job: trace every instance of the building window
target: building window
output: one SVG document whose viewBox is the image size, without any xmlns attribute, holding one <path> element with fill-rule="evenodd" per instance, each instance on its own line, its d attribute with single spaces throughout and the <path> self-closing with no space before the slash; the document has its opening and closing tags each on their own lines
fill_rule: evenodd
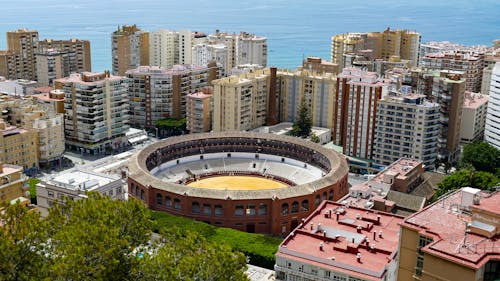
<svg viewBox="0 0 500 281">
<path fill-rule="evenodd" d="M 192 213 L 199 214 L 200 212 L 200 204 L 197 202 L 193 202 L 192 205 L 192 211 L 191 211 Z"/>
<path fill-rule="evenodd" d="M 215 205 L 215 211 L 214 209 L 215 216 L 223 216 L 223 209 L 222 205 Z"/>
<path fill-rule="evenodd" d="M 288 215 L 289 210 L 289 206 L 288 203 L 283 203 L 281 207 L 281 215 L 286 216 L 284 215 Z"/>
<path fill-rule="evenodd" d="M 328 198 L 328 200 L 333 200 L 334 198 L 334 191 L 332 190 L 330 190 Z"/>
<path fill-rule="evenodd" d="M 301 211 L 304 212 L 308 212 L 309 208 L 308 206 L 309 206 L 308 200 L 303 200 L 301 204 Z"/>
<path fill-rule="evenodd" d="M 157 202 L 156 201 L 157 205 L 162 205 L 163 203 L 163 196 L 159 193 L 158 192 L 156 196 Z"/>
<path fill-rule="evenodd" d="M 209 204 L 203 204 L 203 214 L 206 215 L 211 215 L 211 205 Z"/>
<path fill-rule="evenodd" d="M 499 280 L 500 278 L 500 261 L 499 261 L 492 260 L 487 263 L 486 264 L 484 268 L 484 276 L 483 280 L 486 281 L 490 281 Z"/>
<path fill-rule="evenodd" d="M 141 189 L 141 198 L 140 196 L 141 200 L 143 200 L 145 199 L 145 194 L 143 189 Z"/>
<path fill-rule="evenodd" d="M 419 255 L 417 257 L 415 272 L 415 275 L 420 276 L 422 275 L 423 263 L 423 256 Z"/>
<path fill-rule="evenodd" d="M 255 216 L 256 213 L 255 206 L 256 205 L 250 204 L 247 207 L 246 211 L 246 215 L 249 216 Z"/>
<path fill-rule="evenodd" d="M 292 203 L 291 213 L 293 214 L 298 213 L 299 209 L 299 203 L 296 201 Z"/>
<path fill-rule="evenodd" d="M 174 199 L 174 209 L 181 210 L 181 203 L 179 199 Z"/>
<path fill-rule="evenodd" d="M 320 200 L 320 195 L 317 195 L 315 199 L 315 205 L 316 207 L 319 206 L 321 199 Z"/>
<path fill-rule="evenodd" d="M 263 203 L 260 203 L 259 206 L 259 215 L 264 216 L 262 215 L 266 215 L 268 214 L 267 209 L 267 205 Z"/>
<path fill-rule="evenodd" d="M 327 192 L 323 192 L 322 199 L 322 200 L 326 200 L 327 198 Z"/>
<path fill-rule="evenodd" d="M 52 191 L 48 191 L 47 193 L 48 197 L 53 198 L 54 198 L 54 192 Z"/>
<path fill-rule="evenodd" d="M 244 206 L 242 205 L 236 205 L 235 208 L 235 216 L 243 216 L 244 214 Z"/>
<path fill-rule="evenodd" d="M 172 202 L 170 197 L 168 196 L 166 196 L 165 199 L 165 205 L 167 208 L 171 208 L 172 206 Z"/>
</svg>

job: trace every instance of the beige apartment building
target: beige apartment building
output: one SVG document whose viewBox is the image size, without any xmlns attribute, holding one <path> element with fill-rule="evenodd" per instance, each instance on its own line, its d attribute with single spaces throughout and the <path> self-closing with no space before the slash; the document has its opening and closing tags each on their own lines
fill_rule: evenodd
<svg viewBox="0 0 500 281">
<path fill-rule="evenodd" d="M 9 51 L 13 51 L 15 55 L 14 59 L 16 61 L 15 65 L 16 67 L 14 73 L 11 69 L 11 74 L 16 76 L 8 78 L 12 79 L 16 79 L 37 80 L 36 73 L 36 59 L 35 54 L 38 44 L 38 32 L 34 30 L 20 29 L 19 30 L 7 32 L 7 47 Z"/>
<path fill-rule="evenodd" d="M 55 80 L 55 87 L 65 93 L 66 97 L 64 102 L 66 114 L 65 115 L 65 126 L 66 146 L 71 149 L 86 153 L 95 155 L 103 153 L 107 150 L 113 150 L 126 145 L 125 134 L 129 127 L 128 123 L 129 119 L 128 91 L 126 78 L 121 76 L 113 76 L 107 71 L 98 73 L 86 72 L 78 74 L 73 74 L 69 77 Z"/>
<path fill-rule="evenodd" d="M 135 25 L 128 26 L 124 25 L 113 32 L 111 37 L 112 45 L 112 74 L 115 75 L 124 76 L 127 70 L 136 68 L 142 65 L 149 65 L 149 33 L 141 30 Z"/>
<path fill-rule="evenodd" d="M 461 124 L 460 129 L 461 131 L 460 135 L 462 143 L 468 143 L 480 140 L 482 140 L 484 136 L 486 118 L 488 101 L 489 96 L 478 93 L 465 92 L 464 102 L 463 107 Z"/>
<path fill-rule="evenodd" d="M 53 49 L 48 49 L 44 51 L 36 53 L 36 63 L 37 81 L 40 86 L 45 86 L 52 85 L 54 80 L 60 78 L 64 77 L 69 76 L 70 72 L 70 62 L 71 58 L 69 53 L 65 51 L 60 51 Z"/>
<path fill-rule="evenodd" d="M 213 115 L 212 130 L 217 132 L 220 131 L 238 131 L 254 129 L 266 124 L 268 100 L 268 95 L 270 87 L 270 80 L 271 70 L 268 68 L 259 70 L 252 73 L 245 73 L 238 76 L 234 76 L 220 79 L 213 81 Z"/>
<path fill-rule="evenodd" d="M 211 109 L 212 105 L 212 89 L 208 87 L 201 89 L 201 91 L 186 95 L 186 126 L 187 130 L 191 133 L 196 133 L 209 132 L 211 129 L 212 117 L 211 119 L 212 111 Z"/>
<path fill-rule="evenodd" d="M 7 202 L 10 202 L 15 199 L 23 196 L 25 191 L 28 191 L 24 187 L 28 180 L 28 178 L 23 173 L 23 167 L 15 165 L 5 164 L 0 161 L 0 206 Z"/>
<path fill-rule="evenodd" d="M 35 171 L 38 167 L 39 160 L 37 151 L 38 135 L 35 130 L 28 130 L 7 124 L 3 119 L 0 122 L 0 161 L 3 163 L 21 166 L 28 172 Z"/>
<path fill-rule="evenodd" d="M 389 28 L 381 32 L 355 33 L 338 34 L 332 37 L 331 52 L 331 62 L 339 64 L 339 71 L 346 67 L 344 54 L 364 53 L 368 60 L 381 59 L 388 60 L 392 58 L 397 57 L 403 60 L 408 60 L 411 66 L 417 66 L 418 61 L 420 38 L 420 34 L 416 32 L 408 30 L 392 30 Z"/>
<path fill-rule="evenodd" d="M 69 73 L 81 72 L 86 71 L 91 72 L 91 54 L 90 41 L 72 38 L 67 40 L 60 40 L 46 39 L 38 42 L 38 51 L 43 52 L 44 50 L 53 49 L 62 52 L 68 52 L 72 58 L 69 70 Z"/>
</svg>

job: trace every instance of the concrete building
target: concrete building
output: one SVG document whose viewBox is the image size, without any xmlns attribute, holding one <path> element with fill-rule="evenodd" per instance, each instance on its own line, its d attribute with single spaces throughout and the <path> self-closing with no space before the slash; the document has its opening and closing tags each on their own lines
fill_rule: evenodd
<svg viewBox="0 0 500 281">
<path fill-rule="evenodd" d="M 302 69 L 304 70 L 289 71 L 285 70 L 277 72 L 277 86 L 278 102 L 276 106 L 278 111 L 279 120 L 283 122 L 295 122 L 298 115 L 298 110 L 303 98 L 312 118 L 312 125 L 316 127 L 333 128 L 338 108 L 334 107 L 338 96 L 336 91 L 337 87 L 337 80 L 335 74 L 314 72 Z"/>
<path fill-rule="evenodd" d="M 80 170 L 75 168 L 58 174 L 55 176 L 49 175 L 37 184 L 37 205 L 43 216 L 47 215 L 50 207 L 67 199 L 72 200 L 79 200 L 87 197 L 87 192 L 97 192 L 115 199 L 126 199 L 126 191 L 124 187 L 124 182 L 120 177 L 84 170 Z"/>
<path fill-rule="evenodd" d="M 112 71 L 113 75 L 123 76 L 127 70 L 136 68 L 142 65 L 149 65 L 149 33 L 141 30 L 135 25 L 130 26 L 124 25 L 113 32 L 111 37 L 112 45 Z"/>
<path fill-rule="evenodd" d="M 38 46 L 38 32 L 35 30 L 19 29 L 19 30 L 7 32 L 7 47 L 9 51 L 13 51 L 16 55 L 15 57 L 16 65 L 15 71 L 10 71 L 13 76 L 8 78 L 12 79 L 16 79 L 37 80 L 36 73 L 36 61 L 35 52 Z"/>
<path fill-rule="evenodd" d="M 58 51 L 54 49 L 48 49 L 36 53 L 36 64 L 37 80 L 39 85 L 43 86 L 52 85 L 55 79 L 61 78 L 69 76 L 70 72 L 70 61 L 74 59 L 71 58 L 69 53 L 65 51 Z"/>
<path fill-rule="evenodd" d="M 207 66 L 187 65 L 176 65 L 169 69 L 153 66 L 143 66 L 127 71 L 126 74 L 129 80 L 128 87 L 128 91 L 131 109 L 130 122 L 132 126 L 143 128 L 153 128 L 156 121 L 161 119 L 170 118 L 180 119 L 186 117 L 186 95 L 196 92 L 201 89 L 210 85 L 211 82 L 218 77 L 217 67 L 212 63 Z"/>
<path fill-rule="evenodd" d="M 44 104 L 52 108 L 55 113 L 59 113 L 63 114 L 65 113 L 64 106 L 65 94 L 63 91 L 59 90 L 51 90 L 47 91 L 41 92 L 42 93 L 32 95 L 32 97 L 37 99 L 39 104 Z"/>
<path fill-rule="evenodd" d="M 431 205 L 407 218 L 401 223 L 400 238 L 400 256 L 398 274 L 398 280 L 473 280 L 498 280 L 500 276 L 499 266 L 500 250 L 500 243 L 498 239 L 500 232 L 500 212 L 498 207 L 500 203 L 500 192 L 486 193 L 476 189 L 465 187 L 446 195 Z"/>
<path fill-rule="evenodd" d="M 241 32 L 240 34 L 220 32 L 217 30 L 215 33 L 208 36 L 208 40 L 216 44 L 224 44 L 227 49 L 227 69 L 231 69 L 239 65 L 246 64 L 252 64 L 259 65 L 263 67 L 267 66 L 267 38 L 265 37 L 245 32 Z"/>
<path fill-rule="evenodd" d="M 381 59 L 389 60 L 391 58 L 398 57 L 403 60 L 408 60 L 411 66 L 417 66 L 418 61 L 420 38 L 420 34 L 416 32 L 407 30 L 392 30 L 389 28 L 381 32 L 357 33 L 353 33 L 339 34 L 332 37 L 331 54 L 331 62 L 339 64 L 339 71 L 346 67 L 343 54 L 354 53 L 365 50 L 370 50 L 368 60 Z"/>
<path fill-rule="evenodd" d="M 460 71 L 464 72 L 464 78 L 466 78 L 466 91 L 475 92 L 480 92 L 481 88 L 484 58 L 483 55 L 471 52 L 454 51 L 452 52 L 448 52 L 429 54 L 422 58 L 421 67 L 423 68 L 435 70 L 443 70 Z"/>
<path fill-rule="evenodd" d="M 224 44 L 199 44 L 192 47 L 192 63 L 196 65 L 204 66 L 208 65 L 212 61 L 221 67 L 222 71 L 220 74 L 221 77 L 226 77 L 230 70 L 227 57 L 228 53 L 227 48 Z"/>
<path fill-rule="evenodd" d="M 19 54 L 18 54 L 11 50 L 0 50 L 0 77 L 3 77 L 7 79 L 17 79 L 17 75 L 19 66 L 16 65 L 19 60 Z"/>
<path fill-rule="evenodd" d="M 484 95 L 488 95 L 490 90 L 491 79 L 492 73 L 496 63 L 500 61 L 500 50 L 497 50 L 492 52 L 485 55 L 484 60 L 484 66 L 482 75 L 481 92 Z"/>
<path fill-rule="evenodd" d="M 322 59 L 318 57 L 309 57 L 304 60 L 302 65 L 301 70 L 307 70 L 311 72 L 324 73 L 335 73 L 335 74 L 339 72 L 339 65 Z"/>
<path fill-rule="evenodd" d="M 15 165 L 22 166 L 25 171 L 29 173 L 36 171 L 39 162 L 37 150 L 37 145 L 38 143 L 36 131 L 19 128 L 11 125 L 0 119 L 0 162 Z"/>
<path fill-rule="evenodd" d="M 233 76 L 213 81 L 213 117 L 212 130 L 217 132 L 224 131 L 238 131 L 249 130 L 265 125 L 268 112 L 268 97 L 270 89 L 270 82 L 271 70 L 267 68 L 251 73 L 245 73 L 239 76 Z"/>
<path fill-rule="evenodd" d="M 460 135 L 462 143 L 468 143 L 476 141 L 483 139 L 484 133 L 487 109 L 488 101 L 489 96 L 476 93 L 466 92 L 465 95 L 460 129 L 461 131 Z"/>
<path fill-rule="evenodd" d="M 438 141 L 440 126 L 439 118 L 440 116 L 440 104 L 429 102 L 425 99 L 425 95 L 410 94 L 401 96 L 388 96 L 378 101 L 376 121 L 375 136 L 373 148 L 373 160 L 377 165 L 387 166 L 403 157 L 415 159 L 423 162 L 425 166 L 432 168 L 438 155 Z"/>
<path fill-rule="evenodd" d="M 149 60 L 149 64 L 153 66 L 157 66 L 165 68 L 169 68 L 178 63 L 179 32 L 177 32 L 164 29 L 160 29 L 157 31 L 150 33 L 149 44 L 149 53 L 150 57 Z"/>
<path fill-rule="evenodd" d="M 21 97 L 28 96 L 34 94 L 34 90 L 38 85 L 37 81 L 23 80 L 25 79 L 9 80 L 5 79 L 2 77 L 0 77 L 0 94 L 3 94 L 13 96 Z"/>
<path fill-rule="evenodd" d="M 452 163 L 458 161 L 460 137 L 460 130 L 464 100 L 465 92 L 465 85 L 466 81 L 463 72 L 447 71 L 436 71 L 417 68 L 411 70 L 411 87 L 418 94 L 424 94 L 429 101 L 440 104 L 440 123 L 441 127 L 438 145 L 439 149 L 438 158 Z"/>
<path fill-rule="evenodd" d="M 96 73 L 86 72 L 79 74 L 73 74 L 69 77 L 55 80 L 55 88 L 64 92 L 66 96 L 65 103 L 65 125 L 66 147 L 72 149 L 91 154 L 96 154 L 103 153 L 108 149 L 115 149 L 126 145 L 125 134 L 129 127 L 129 107 L 127 94 L 128 90 L 125 77 L 117 76 L 112 76 L 107 72 Z"/>
<path fill-rule="evenodd" d="M 23 173 L 23 167 L 15 165 L 6 164 L 0 163 L 0 206 L 17 198 L 24 196 L 24 192 L 28 190 L 25 187 L 26 182 L 27 184 L 28 178 Z"/>
<path fill-rule="evenodd" d="M 211 130 L 212 120 L 212 89 L 208 87 L 209 88 L 204 88 L 197 92 L 186 95 L 186 129 L 191 133 L 197 133 L 208 132 Z"/>
<path fill-rule="evenodd" d="M 500 62 L 496 63 L 492 73 L 488 103 L 487 114 L 486 118 L 485 127 L 484 137 L 485 141 L 492 145 L 498 149 L 500 149 L 500 84 Z"/>
<path fill-rule="evenodd" d="M 332 105 L 335 109 L 333 116 L 333 143 L 343 146 L 343 152 L 345 155 L 368 159 L 372 159 L 373 155 L 373 148 L 375 136 L 375 130 L 377 110 L 379 100 L 383 97 L 387 85 L 380 79 L 376 73 L 363 71 L 356 68 L 346 68 L 337 78 L 337 97 Z"/>
<path fill-rule="evenodd" d="M 71 58 L 71 62 L 69 68 L 69 73 L 84 72 L 84 71 L 91 72 L 91 52 L 90 41 L 72 38 L 67 40 L 60 40 L 46 39 L 38 42 L 38 51 L 43 52 L 44 50 L 53 49 L 62 52 L 69 52 Z"/>
<path fill-rule="evenodd" d="M 448 41 L 432 41 L 428 42 L 425 42 L 420 44 L 419 51 L 419 66 L 422 66 L 422 61 L 423 59 L 427 54 L 431 54 L 444 52 L 458 50 L 467 48 L 467 47 L 461 44 Z"/>
<path fill-rule="evenodd" d="M 397 280 L 397 271 L 399 264 L 399 224 L 404 219 L 396 215 L 362 208 L 347 206 L 329 201 L 323 201 L 316 210 L 288 235 L 280 245 L 276 254 L 276 280 L 316 280 L 320 281 L 335 280 L 353 281 L 368 280 Z"/>
</svg>

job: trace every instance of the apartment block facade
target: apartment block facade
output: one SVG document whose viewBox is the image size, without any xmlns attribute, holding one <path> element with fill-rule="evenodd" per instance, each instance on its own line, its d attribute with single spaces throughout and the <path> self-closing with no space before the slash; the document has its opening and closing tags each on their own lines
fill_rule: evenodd
<svg viewBox="0 0 500 281">
<path fill-rule="evenodd" d="M 23 167 L 15 165 L 5 164 L 0 161 L 0 206 L 6 203 L 10 203 L 14 199 L 24 196 L 24 192 L 28 189 L 24 187 L 28 180 L 28 178 L 23 173 Z"/>
<path fill-rule="evenodd" d="M 112 74 L 115 75 L 123 76 L 127 70 L 136 68 L 142 65 L 149 65 L 150 54 L 149 53 L 149 33 L 141 30 L 135 25 L 128 26 L 124 25 L 113 32 L 111 37 L 112 45 Z"/>
<path fill-rule="evenodd" d="M 433 167 L 438 153 L 438 148 L 440 105 L 436 103 L 431 103 L 426 100 L 424 95 L 410 94 L 399 96 L 388 96 L 378 101 L 374 144 L 373 153 L 373 160 L 377 165 L 387 166 L 401 158 L 408 158 L 415 159 L 422 162 L 426 167 Z"/>
<path fill-rule="evenodd" d="M 161 29 L 150 33 L 149 52 L 150 57 L 149 60 L 151 66 L 157 66 L 165 68 L 169 68 L 178 63 L 178 52 L 179 36 L 178 32 L 168 30 L 164 29 Z"/>
<path fill-rule="evenodd" d="M 35 54 L 38 44 L 38 32 L 34 30 L 20 29 L 19 30 L 7 32 L 7 47 L 9 51 L 12 51 L 14 56 L 12 58 L 15 62 L 15 68 L 11 69 L 9 79 L 23 79 L 35 81 L 37 80 L 36 65 L 36 58 Z"/>
<path fill-rule="evenodd" d="M 52 49 L 62 52 L 68 52 L 71 58 L 69 68 L 69 73 L 90 72 L 91 70 L 91 52 L 90 41 L 72 38 L 67 40 L 60 40 L 46 39 L 38 42 L 38 52 L 44 52 L 45 50 Z"/>
<path fill-rule="evenodd" d="M 22 166 L 24 170 L 28 172 L 37 170 L 39 161 L 37 150 L 38 134 L 33 130 L 28 130 L 11 125 L 7 123 L 2 119 L 0 122 L 0 161 L 3 163 Z"/>
<path fill-rule="evenodd" d="M 197 133 L 208 132 L 211 130 L 212 116 L 212 90 L 209 86 L 197 92 L 186 95 L 186 129 L 191 133 Z"/>
<path fill-rule="evenodd" d="M 121 76 L 113 76 L 106 72 L 96 73 L 85 72 L 78 74 L 73 74 L 69 77 L 55 80 L 55 87 L 65 93 L 65 125 L 66 147 L 75 150 L 94 155 L 104 152 L 109 149 L 116 149 L 126 144 L 125 138 L 125 133 L 129 128 L 129 116 L 128 91 L 126 78 Z"/>
<path fill-rule="evenodd" d="M 484 136 L 486 118 L 488 102 L 488 96 L 477 93 L 466 92 L 465 94 L 464 101 L 461 124 L 460 130 L 462 131 L 460 135 L 462 143 L 468 143 L 476 141 L 482 140 Z"/>
<path fill-rule="evenodd" d="M 498 62 L 493 69 L 491 79 L 489 96 L 488 103 L 487 113 L 485 125 L 485 141 L 492 145 L 498 149 L 500 149 L 500 62 Z"/>
<path fill-rule="evenodd" d="M 186 117 L 186 96 L 210 85 L 211 82 L 218 77 L 218 69 L 213 63 L 205 67 L 194 65 L 176 65 L 168 69 L 152 66 L 142 66 L 132 70 L 127 71 L 126 74 L 129 80 L 128 91 L 131 109 L 130 124 L 135 127 L 144 128 L 153 128 L 157 120 L 168 118 L 173 118 L 180 119 Z"/>
</svg>

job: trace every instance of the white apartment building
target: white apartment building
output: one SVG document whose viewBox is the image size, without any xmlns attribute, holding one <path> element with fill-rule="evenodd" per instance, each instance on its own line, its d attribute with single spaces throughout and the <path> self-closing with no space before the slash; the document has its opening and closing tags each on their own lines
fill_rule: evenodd
<svg viewBox="0 0 500 281">
<path fill-rule="evenodd" d="M 48 215 L 48 209 L 56 203 L 60 203 L 67 199 L 72 200 L 79 200 L 87 197 L 87 192 L 97 192 L 109 196 L 114 199 L 126 199 L 126 193 L 125 182 L 118 176 L 103 174 L 85 170 L 73 169 L 60 173 L 55 176 L 49 175 L 39 183 L 37 185 L 37 204 L 42 216 Z"/>
<path fill-rule="evenodd" d="M 211 61 L 215 61 L 218 66 L 222 69 L 222 73 L 220 73 L 220 77 L 224 77 L 229 73 L 230 69 L 228 69 L 228 54 L 226 45 L 222 44 L 198 44 L 192 47 L 192 63 L 196 65 L 205 66 Z"/>
<path fill-rule="evenodd" d="M 69 77 L 55 80 L 55 87 L 65 92 L 66 95 L 64 105 L 66 111 L 65 118 L 65 126 L 66 144 L 68 148 L 94 155 L 105 152 L 106 149 L 115 149 L 126 145 L 125 133 L 128 129 L 129 116 L 128 91 L 126 78 L 121 76 L 113 76 L 106 72 L 96 73 L 88 72 L 84 72 L 80 74 L 73 74 Z"/>
<path fill-rule="evenodd" d="M 411 158 L 422 162 L 428 167 L 433 166 L 438 154 L 438 148 L 440 105 L 436 103 L 432 103 L 425 100 L 425 95 L 410 94 L 401 96 L 388 96 L 378 101 L 375 132 L 375 136 L 373 148 L 373 159 L 377 165 L 387 166 L 401 158 Z"/>
<path fill-rule="evenodd" d="M 485 126 L 487 109 L 488 99 L 488 95 L 484 95 L 477 93 L 466 92 L 464 100 L 462 115 L 460 130 L 461 131 L 460 135 L 462 143 L 468 143 L 483 139 Z"/>
<path fill-rule="evenodd" d="M 255 64 L 260 65 L 264 67 L 267 65 L 267 38 L 260 36 L 256 36 L 252 34 L 242 33 L 238 41 L 238 56 L 237 65 L 246 64 Z"/>
<path fill-rule="evenodd" d="M 161 29 L 150 33 L 149 44 L 150 65 L 168 68 L 172 67 L 178 60 L 179 48 L 178 50 L 179 38 L 179 33 L 165 29 Z"/>
<path fill-rule="evenodd" d="M 490 91 L 488 102 L 487 114 L 486 118 L 485 131 L 485 141 L 492 145 L 498 149 L 500 149 L 500 62 L 496 62 L 495 67 L 494 66 L 491 78 Z"/>
</svg>

